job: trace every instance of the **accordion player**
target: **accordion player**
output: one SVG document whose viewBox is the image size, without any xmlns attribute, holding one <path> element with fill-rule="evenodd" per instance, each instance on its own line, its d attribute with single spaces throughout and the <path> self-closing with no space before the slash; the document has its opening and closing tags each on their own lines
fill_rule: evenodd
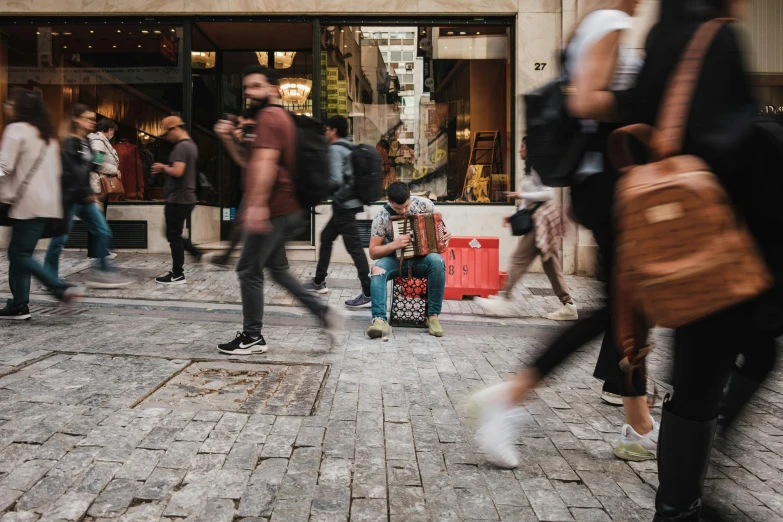
<svg viewBox="0 0 783 522">
<path fill-rule="evenodd" d="M 438 254 L 445 252 L 448 241 L 447 231 L 440 213 L 429 213 L 399 216 L 395 216 L 391 218 L 393 241 L 402 235 L 409 235 L 411 240 L 407 246 L 397 251 L 397 255 L 401 260 L 423 256 L 433 253 Z"/>
</svg>

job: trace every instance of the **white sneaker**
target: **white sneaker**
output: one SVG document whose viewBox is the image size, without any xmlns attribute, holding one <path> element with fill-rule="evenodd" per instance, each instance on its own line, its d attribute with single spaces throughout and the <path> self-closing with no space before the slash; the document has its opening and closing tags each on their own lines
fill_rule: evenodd
<svg viewBox="0 0 783 522">
<path fill-rule="evenodd" d="M 622 427 L 620 443 L 616 447 L 614 452 L 617 457 L 623 460 L 636 462 L 650 460 L 654 460 L 657 455 L 657 444 L 660 428 L 660 424 L 651 417 L 653 428 L 650 432 L 644 435 L 639 435 L 630 425 L 626 424 Z"/>
<path fill-rule="evenodd" d="M 558 310 L 547 315 L 548 319 L 556 321 L 574 321 L 578 319 L 578 313 L 577 309 L 576 304 L 572 302 L 573 303 L 566 303 Z"/>
<path fill-rule="evenodd" d="M 502 317 L 512 317 L 517 315 L 517 314 L 510 299 L 500 297 L 496 297 L 492 299 L 480 298 L 474 298 L 474 302 L 480 306 L 487 314 Z"/>
<path fill-rule="evenodd" d="M 117 258 L 117 253 L 116 253 L 109 251 L 107 256 L 106 256 L 108 260 L 113 260 Z"/>
<path fill-rule="evenodd" d="M 619 406 L 623 406 L 623 399 L 622 395 L 606 391 L 602 391 L 601 395 L 601 399 L 605 402 L 612 405 Z"/>
<path fill-rule="evenodd" d="M 515 468 L 520 464 L 514 446 L 517 433 L 517 424 L 516 420 L 519 416 L 519 408 L 509 405 L 507 399 L 510 383 L 502 383 L 483 390 L 469 397 L 469 407 L 478 413 L 476 440 L 479 447 L 486 455 L 487 461 L 500 468 L 507 469 Z"/>
</svg>

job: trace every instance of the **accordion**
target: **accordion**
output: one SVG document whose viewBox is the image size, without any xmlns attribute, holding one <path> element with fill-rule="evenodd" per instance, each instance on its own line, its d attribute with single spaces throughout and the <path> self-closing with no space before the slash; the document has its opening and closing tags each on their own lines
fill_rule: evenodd
<svg viewBox="0 0 783 522">
<path fill-rule="evenodd" d="M 442 253 L 446 251 L 445 240 L 446 229 L 440 213 L 431 213 L 401 216 L 395 216 L 391 217 L 393 240 L 402 235 L 410 235 L 411 243 L 397 254 L 400 259 L 405 259 L 423 256 L 433 253 Z"/>
</svg>

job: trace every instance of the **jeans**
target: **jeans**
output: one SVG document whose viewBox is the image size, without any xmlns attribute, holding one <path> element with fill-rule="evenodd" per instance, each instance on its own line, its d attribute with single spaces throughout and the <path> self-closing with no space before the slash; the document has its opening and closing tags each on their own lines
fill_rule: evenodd
<svg viewBox="0 0 783 522">
<path fill-rule="evenodd" d="M 321 234 L 321 242 L 315 278 L 315 283 L 321 284 L 326 278 L 331 256 L 333 244 L 339 235 L 342 235 L 344 244 L 356 267 L 364 296 L 370 296 L 371 290 L 370 286 L 369 265 L 362 245 L 356 220 L 356 214 L 362 209 L 344 209 L 334 206 L 332 216 Z"/>
<path fill-rule="evenodd" d="M 301 215 L 297 213 L 271 219 L 272 230 L 266 234 L 245 234 L 243 247 L 236 269 L 240 283 L 243 313 L 243 333 L 253 337 L 260 335 L 263 324 L 264 302 L 264 268 L 268 269 L 272 277 L 282 286 L 292 294 L 322 321 L 327 308 L 315 295 L 306 290 L 289 271 L 285 248 L 286 239 L 292 236 L 299 226 Z"/>
<path fill-rule="evenodd" d="M 445 291 L 446 274 L 445 263 L 441 255 L 437 254 L 428 254 L 428 255 L 405 260 L 402 267 L 403 275 L 407 275 L 408 269 L 412 267 L 412 276 L 420 278 L 425 276 L 428 280 L 428 317 L 440 315 Z M 371 282 L 372 317 L 387 320 L 386 306 L 387 302 L 387 282 L 400 275 L 400 261 L 394 257 L 385 257 L 378 260 L 374 266 L 382 270 L 380 274 L 372 274 Z"/>
<path fill-rule="evenodd" d="M 14 220 L 12 227 L 12 233 L 8 250 L 9 272 L 8 276 L 10 288 L 13 298 L 8 300 L 7 307 L 13 309 L 25 306 L 29 303 L 31 276 L 34 276 L 57 297 L 61 297 L 64 291 L 70 286 L 59 280 L 56 273 L 44 267 L 33 258 L 33 252 L 44 231 L 47 220 L 42 218 L 23 220 Z"/>
<path fill-rule="evenodd" d="M 111 271 L 112 267 L 108 259 L 108 247 L 111 236 L 111 231 L 98 205 L 94 203 L 72 205 L 67 211 L 65 216 L 67 229 L 67 233 L 52 239 L 46 253 L 44 265 L 48 270 L 55 274 L 59 274 L 59 264 L 61 253 L 67 243 L 73 222 L 73 218 L 77 216 L 83 221 L 95 243 L 94 257 L 98 260 L 97 265 L 101 271 Z"/>
<path fill-rule="evenodd" d="M 173 266 L 172 273 L 176 276 L 184 275 L 184 255 L 185 251 L 198 258 L 204 253 L 194 246 L 189 238 L 182 237 L 183 232 L 186 221 L 194 209 L 195 205 L 166 203 L 164 211 L 166 226 L 166 236 L 170 246 Z"/>
<path fill-rule="evenodd" d="M 100 250 L 99 243 L 100 239 L 95 236 L 88 228 L 88 258 L 99 259 L 106 256 L 101 256 L 98 251 Z M 107 220 L 107 214 L 110 201 L 110 195 L 105 195 L 102 202 L 102 214 L 105 222 Z M 106 244 L 107 252 L 109 247 L 109 243 Z"/>
</svg>

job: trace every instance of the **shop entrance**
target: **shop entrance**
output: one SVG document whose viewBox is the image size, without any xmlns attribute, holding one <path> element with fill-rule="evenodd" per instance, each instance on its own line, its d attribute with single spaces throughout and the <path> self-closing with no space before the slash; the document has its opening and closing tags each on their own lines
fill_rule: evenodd
<svg viewBox="0 0 783 522">
<path fill-rule="evenodd" d="M 241 187 L 240 183 L 241 169 L 230 160 L 212 131 L 214 122 L 228 115 L 240 116 L 249 105 L 242 92 L 242 74 L 245 68 L 258 64 L 275 68 L 286 83 L 294 85 L 300 90 L 284 92 L 283 101 L 285 108 L 296 113 L 312 115 L 312 101 L 309 96 L 313 78 L 312 22 L 291 23 L 239 22 L 194 22 L 192 40 L 192 115 L 194 138 L 202 149 L 215 152 L 210 156 L 215 159 L 207 166 L 214 180 L 221 218 L 221 239 L 226 240 L 237 214 Z M 312 245 L 312 218 L 294 240 L 301 245 Z"/>
</svg>

